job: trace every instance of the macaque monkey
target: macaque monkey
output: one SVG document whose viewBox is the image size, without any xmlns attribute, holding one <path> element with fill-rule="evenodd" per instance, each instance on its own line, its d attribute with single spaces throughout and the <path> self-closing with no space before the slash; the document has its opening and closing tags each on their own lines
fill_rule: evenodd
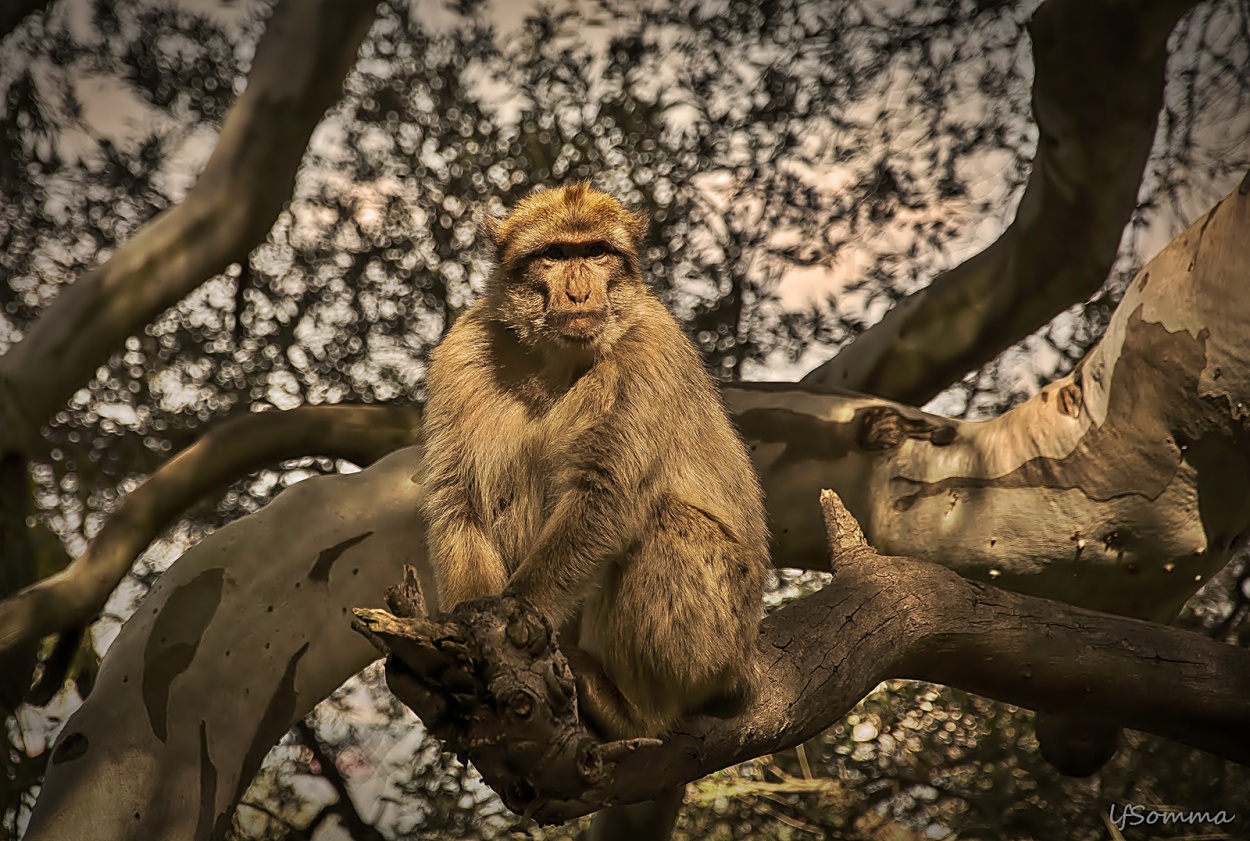
<svg viewBox="0 0 1250 841">
<path fill-rule="evenodd" d="M 698 711 L 729 714 L 747 698 L 769 554 L 761 488 L 744 447 L 693 344 L 641 278 L 639 250 L 649 223 L 644 214 L 628 212 L 615 198 L 580 183 L 533 193 L 502 220 L 489 219 L 481 226 L 497 258 L 484 298 L 463 314 L 431 356 L 425 412 L 426 458 L 422 501 L 442 611 L 472 598 L 510 594 L 528 602 L 557 628 L 578 682 L 581 710 L 591 726 L 609 739 L 661 735 L 682 715 Z"/>
</svg>

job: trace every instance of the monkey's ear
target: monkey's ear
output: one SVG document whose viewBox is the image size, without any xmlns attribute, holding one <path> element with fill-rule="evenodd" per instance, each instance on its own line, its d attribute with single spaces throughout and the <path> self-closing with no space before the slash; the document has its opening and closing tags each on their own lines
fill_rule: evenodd
<svg viewBox="0 0 1250 841">
<path fill-rule="evenodd" d="M 648 232 L 650 225 L 650 217 L 646 212 L 641 210 L 629 214 L 629 218 L 628 227 L 632 241 L 636 250 L 641 250 L 641 246 Z"/>
</svg>

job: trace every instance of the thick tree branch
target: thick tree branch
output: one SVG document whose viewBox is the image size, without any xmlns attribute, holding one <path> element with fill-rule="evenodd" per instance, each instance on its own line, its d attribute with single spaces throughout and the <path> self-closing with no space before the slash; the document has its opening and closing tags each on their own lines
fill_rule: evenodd
<svg viewBox="0 0 1250 841">
<path fill-rule="evenodd" d="M 1109 0 L 1051 0 L 1041 5 L 1030 24 L 1035 66 L 1033 109 L 1039 136 L 1031 175 L 1013 222 L 990 248 L 937 278 L 926 288 L 902 301 L 838 355 L 803 378 L 804 385 L 855 390 L 918 405 L 1040 327 L 1064 309 L 1091 296 L 1105 281 L 1137 199 L 1141 177 L 1154 139 L 1165 80 L 1166 42 L 1177 21 L 1197 0 L 1122 3 Z"/>
<path fill-rule="evenodd" d="M 1126 292 L 1103 337 L 1071 374 L 1048 385 L 1037 395 L 993 420 L 975 423 L 953 420 L 859 394 L 814 394 L 804 386 L 741 383 L 724 391 L 752 448 L 768 500 L 777 566 L 804 566 L 824 557 L 825 535 L 816 499 L 821 487 L 833 487 L 862 524 L 870 542 L 878 551 L 928 560 L 1006 589 L 1129 616 L 1165 621 L 1250 537 L 1250 343 L 1250 177 L 1147 264 Z"/>
<path fill-rule="evenodd" d="M 597 742 L 577 720 L 574 682 L 542 619 L 514 599 L 482 600 L 438 621 L 395 617 L 381 610 L 357 611 L 360 629 L 389 648 L 388 679 L 394 692 L 455 750 L 466 755 L 512 810 L 548 823 L 563 822 L 612 803 L 642 801 L 732 764 L 797 745 L 836 722 L 883 679 L 917 677 L 1039 710 L 1080 713 L 1085 717 L 1157 733 L 1242 763 L 1250 763 L 1250 652 L 1172 628 L 1081 610 L 968 581 L 934 564 L 873 553 L 836 495 L 827 492 L 821 497 L 834 550 L 833 579 L 821 592 L 784 609 L 763 623 L 758 654 L 761 673 L 754 702 L 739 718 L 727 721 L 698 717 L 685 720 L 666 741 Z"/>
<path fill-rule="evenodd" d="M 37 450 L 40 427 L 122 342 L 209 277 L 245 256 L 263 239 L 290 196 L 303 149 L 324 112 L 339 98 L 342 81 L 374 16 L 377 5 L 369 0 L 284 0 L 278 4 L 259 43 L 247 87 L 226 118 L 216 150 L 196 184 L 180 204 L 152 220 L 107 261 L 64 290 L 16 346 L 0 359 L 0 452 Z"/>
<path fill-rule="evenodd" d="M 0 684 L 25 688 L 29 683 L 33 655 L 43 637 L 92 622 L 138 555 L 165 528 L 194 503 L 229 486 L 234 481 L 268 464 L 309 455 L 325 455 L 367 464 L 396 449 L 416 443 L 420 426 L 418 409 L 395 406 L 307 406 L 284 412 L 274 411 L 242 415 L 217 426 L 173 458 L 124 499 L 84 553 L 61 572 L 24 589 L 0 603 L 0 664 Z"/>
<path fill-rule="evenodd" d="M 355 474 L 315 477 L 292 486 L 255 514 L 241 519 L 207 536 L 161 576 L 134 616 L 126 622 L 100 667 L 96 687 L 57 740 L 24 841 L 97 838 L 124 841 L 176 838 L 222 841 L 236 805 L 272 745 L 322 699 L 377 657 L 373 649 L 350 629 L 350 607 L 382 603 L 382 591 L 400 579 L 405 562 L 425 571 L 423 531 L 416 513 L 420 448 L 406 448 Z"/>
</svg>

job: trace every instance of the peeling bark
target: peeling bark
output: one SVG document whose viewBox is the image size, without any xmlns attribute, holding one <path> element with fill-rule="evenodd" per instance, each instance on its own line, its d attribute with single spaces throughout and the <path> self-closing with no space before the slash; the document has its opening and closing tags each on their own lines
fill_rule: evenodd
<svg viewBox="0 0 1250 841">
<path fill-rule="evenodd" d="M 902 301 L 837 355 L 802 378 L 803 384 L 824 389 L 850 389 L 919 405 L 1040 327 L 1068 307 L 1091 296 L 1105 282 L 1132 211 L 1154 138 L 1164 89 L 1167 40 L 1176 23 L 1197 0 L 1128 3 L 1084 0 L 1050 0 L 1039 7 L 1029 26 L 1034 56 L 1033 112 L 1038 129 L 1038 143 L 1030 178 L 1012 224 L 983 252 L 934 279 L 929 286 Z"/>
<path fill-rule="evenodd" d="M 342 81 L 377 10 L 368 0 L 290 0 L 278 4 L 258 45 L 247 87 L 227 116 L 217 146 L 195 186 L 177 206 L 153 219 L 100 266 L 65 288 L 23 338 L 0 359 L 0 451 L 38 452 L 43 446 L 39 428 L 125 340 L 212 275 L 241 260 L 264 238 L 291 194 L 302 152 L 315 125 L 340 95 Z"/>
</svg>

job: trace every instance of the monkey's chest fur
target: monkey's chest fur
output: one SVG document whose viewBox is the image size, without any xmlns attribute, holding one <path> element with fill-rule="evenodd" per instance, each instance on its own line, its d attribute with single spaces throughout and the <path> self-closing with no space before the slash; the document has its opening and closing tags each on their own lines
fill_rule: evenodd
<svg viewBox="0 0 1250 841">
<path fill-rule="evenodd" d="M 556 462 L 552 445 L 541 436 L 532 434 L 519 442 L 512 442 L 511 452 L 483 454 L 480 471 L 483 515 L 488 534 L 497 547 L 509 573 L 513 572 L 529 552 L 559 495 L 553 467 Z"/>
<path fill-rule="evenodd" d="M 535 385 L 528 390 L 517 389 L 521 397 L 496 402 L 494 416 L 475 419 L 480 428 L 465 437 L 477 443 L 469 452 L 469 465 L 478 486 L 479 512 L 489 538 L 496 546 L 510 574 L 530 552 L 560 497 L 566 492 L 576 473 L 570 469 L 587 437 L 593 434 L 596 420 L 603 418 L 604 402 L 592 373 L 565 390 L 554 390 Z M 503 439 L 495 432 L 501 428 L 519 432 Z"/>
</svg>

